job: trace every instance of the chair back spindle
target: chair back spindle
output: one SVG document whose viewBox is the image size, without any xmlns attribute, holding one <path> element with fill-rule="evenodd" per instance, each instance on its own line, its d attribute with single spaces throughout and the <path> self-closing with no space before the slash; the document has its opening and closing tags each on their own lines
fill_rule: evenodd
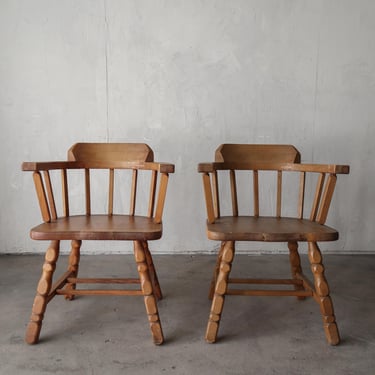
<svg viewBox="0 0 375 375">
<path fill-rule="evenodd" d="M 43 171 L 43 174 L 45 182 L 46 190 L 47 188 L 48 205 L 50 209 L 50 213 L 52 221 L 57 219 L 57 214 L 54 196 L 53 191 L 52 183 L 51 182 L 50 175 L 48 171 Z"/>
<path fill-rule="evenodd" d="M 108 197 L 108 215 L 113 215 L 113 204 L 114 186 L 114 170 L 115 169 L 111 168 L 109 170 L 109 178 Z"/>
<path fill-rule="evenodd" d="M 86 168 L 85 169 L 85 195 L 86 201 L 85 199 L 86 205 L 86 215 L 89 216 L 91 215 L 91 196 L 90 177 L 90 169 Z"/>
<path fill-rule="evenodd" d="M 139 209 L 140 214 L 153 219 L 157 223 L 161 223 L 169 173 L 173 173 L 174 169 L 171 164 L 153 163 L 153 151 L 146 144 L 115 144 L 113 149 L 106 144 L 78 143 L 69 149 L 67 162 L 23 163 L 23 169 L 34 171 L 33 176 L 43 221 L 47 223 L 62 217 L 68 217 L 72 214 L 82 214 L 81 210 L 72 198 L 76 198 L 72 195 L 74 189 L 69 190 L 69 183 L 73 184 L 70 174 L 74 171 L 75 175 L 81 173 L 84 179 L 84 206 L 83 211 L 86 216 L 92 215 L 92 205 L 98 191 L 92 189 L 95 180 L 95 186 L 104 193 L 102 181 L 97 182 L 95 178 L 100 177 L 91 171 L 108 170 L 108 189 L 106 193 L 108 202 L 106 214 L 110 216 L 117 212 L 134 216 Z M 129 200 L 129 206 L 127 212 L 116 204 L 116 191 L 124 191 L 123 181 L 127 181 L 127 173 L 130 173 Z M 59 215 L 55 200 L 59 184 L 55 181 L 58 177 L 55 171 L 60 172 L 60 181 L 61 210 Z M 141 201 L 137 209 L 137 200 L 138 190 L 146 191 L 146 202 Z M 144 190 L 143 185 L 148 183 L 149 187 Z"/>
<path fill-rule="evenodd" d="M 252 215 L 241 211 L 247 205 L 243 201 L 244 197 L 239 195 L 237 176 L 237 171 L 248 171 L 252 173 L 253 216 L 258 217 L 264 215 L 261 203 L 274 201 L 270 196 L 260 196 L 260 175 L 272 173 L 276 173 L 276 182 L 274 186 L 268 185 L 273 181 L 266 178 L 268 189 L 262 188 L 263 194 L 268 191 L 275 192 L 275 206 L 272 216 L 279 218 L 285 216 L 283 210 L 288 210 L 289 217 L 291 205 L 295 205 L 296 214 L 291 215 L 302 220 L 305 216 L 305 210 L 309 204 L 309 220 L 324 224 L 326 220 L 334 191 L 337 173 L 348 173 L 348 166 L 300 164 L 300 154 L 292 145 L 241 145 L 223 144 L 215 151 L 215 161 L 209 170 L 201 170 L 203 176 L 208 222 L 212 223 L 226 213 L 221 213 L 221 203 L 226 201 L 222 183 L 223 178 L 225 178 L 224 171 L 229 171 L 229 192 L 228 202 L 231 202 L 231 216 Z M 306 200 L 306 190 L 313 186 L 315 175 L 318 175 L 313 198 Z M 296 183 L 292 179 L 292 175 L 296 173 L 300 175 Z"/>
<path fill-rule="evenodd" d="M 304 216 L 304 212 L 305 198 L 305 191 L 306 173 L 304 172 L 300 172 L 299 189 L 299 199 L 298 212 L 298 216 L 301 220 Z"/>
</svg>

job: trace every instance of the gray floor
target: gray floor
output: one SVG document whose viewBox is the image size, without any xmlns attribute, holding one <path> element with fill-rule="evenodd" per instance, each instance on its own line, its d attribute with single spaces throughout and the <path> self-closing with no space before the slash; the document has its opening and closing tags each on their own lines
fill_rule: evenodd
<svg viewBox="0 0 375 375">
<path fill-rule="evenodd" d="M 165 297 L 158 305 L 166 339 L 165 344 L 159 347 L 152 344 L 141 297 L 81 297 L 69 302 L 58 296 L 48 305 L 39 345 L 29 346 L 23 342 L 24 331 L 28 319 L 42 260 L 41 256 L 13 256 L 0 256 L 0 374 L 129 374 L 348 374 L 375 374 L 375 256 L 325 256 L 325 263 L 343 343 L 336 347 L 326 345 L 318 307 L 313 300 L 299 301 L 292 297 L 227 297 L 219 334 L 220 340 L 215 344 L 206 344 L 203 339 L 210 303 L 207 298 L 207 290 L 214 261 L 214 256 L 156 256 L 155 261 Z M 286 276 L 289 272 L 286 256 L 277 255 L 263 256 L 238 256 L 233 270 L 238 276 L 245 270 L 254 275 Z M 87 275 L 100 269 L 112 270 L 104 276 L 134 273 L 134 264 L 131 256 L 83 256 L 81 262 L 81 276 Z"/>
</svg>

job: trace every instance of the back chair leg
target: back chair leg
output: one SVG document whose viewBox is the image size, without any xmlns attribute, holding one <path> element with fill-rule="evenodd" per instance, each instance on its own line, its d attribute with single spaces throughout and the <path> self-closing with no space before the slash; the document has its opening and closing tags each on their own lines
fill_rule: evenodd
<svg viewBox="0 0 375 375">
<path fill-rule="evenodd" d="M 70 271 L 71 272 L 70 277 L 72 277 L 76 278 L 78 274 L 79 265 L 80 257 L 80 250 L 82 241 L 78 240 L 72 240 L 71 243 L 71 249 L 69 259 L 68 271 Z M 75 290 L 76 288 L 76 284 L 74 283 L 67 283 L 66 288 L 68 290 Z M 68 300 L 72 300 L 74 299 L 74 295 L 65 295 L 65 299 Z"/>
<path fill-rule="evenodd" d="M 134 241 L 134 250 L 135 258 L 140 279 L 141 287 L 144 298 L 144 301 L 154 343 L 158 345 L 162 344 L 164 340 L 162 329 L 159 317 L 155 294 L 153 288 L 149 270 L 145 248 L 144 247 L 142 241 Z"/>
<path fill-rule="evenodd" d="M 213 297 L 210 314 L 205 337 L 207 342 L 212 343 L 216 341 L 222 312 L 223 310 L 225 295 L 227 291 L 228 284 L 228 280 L 231 268 L 235 250 L 234 245 L 234 241 L 226 241 L 222 246 L 222 253 L 219 270 L 215 286 L 214 296 Z"/>
<path fill-rule="evenodd" d="M 316 242 L 308 242 L 308 254 L 312 272 L 314 276 L 315 292 L 315 298 L 319 304 L 323 320 L 323 324 L 328 344 L 335 345 L 339 344 L 340 340 L 338 329 L 336 322 L 332 301 L 329 292 L 329 287 L 324 274 L 324 267 L 322 261 L 322 256 L 319 248 Z"/>
<path fill-rule="evenodd" d="M 28 324 L 25 337 L 25 341 L 29 344 L 34 344 L 38 342 L 44 316 L 47 304 L 49 301 L 49 295 L 52 286 L 53 274 L 55 270 L 57 260 L 59 255 L 60 241 L 51 241 L 50 245 L 46 252 L 44 261 L 42 274 L 37 287 L 36 295 L 34 299 L 30 321 Z"/>
<path fill-rule="evenodd" d="M 221 245 L 220 250 L 217 257 L 213 275 L 211 281 L 209 292 L 209 299 L 212 300 L 214 295 L 216 283 L 220 268 L 221 261 L 224 249 L 224 246 L 225 242 L 222 242 Z"/>
<path fill-rule="evenodd" d="M 150 251 L 148 245 L 147 241 L 143 241 L 143 246 L 147 263 L 150 275 L 153 288 L 155 295 L 158 300 L 162 299 L 163 297 L 160 285 L 158 279 L 155 267 L 154 266 L 152 256 Z"/>
<path fill-rule="evenodd" d="M 291 268 L 291 272 L 293 279 L 298 279 L 297 275 L 302 273 L 301 263 L 300 256 L 298 250 L 298 243 L 294 241 L 289 241 L 291 242 L 288 242 L 289 253 L 289 257 Z M 295 285 L 295 290 L 304 290 L 303 286 L 301 285 Z M 305 298 L 304 296 L 298 296 L 297 299 L 302 300 L 306 299 Z"/>
</svg>

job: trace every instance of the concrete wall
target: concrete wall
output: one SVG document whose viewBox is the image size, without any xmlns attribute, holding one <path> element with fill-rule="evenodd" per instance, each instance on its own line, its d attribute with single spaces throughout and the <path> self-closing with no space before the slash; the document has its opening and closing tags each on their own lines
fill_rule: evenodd
<svg viewBox="0 0 375 375">
<path fill-rule="evenodd" d="M 78 141 L 139 141 L 148 143 L 155 151 L 156 159 L 176 163 L 176 173 L 171 178 L 165 214 L 165 234 L 163 240 L 151 245 L 156 252 L 212 251 L 217 245 L 206 240 L 204 228 L 205 216 L 201 180 L 195 169 L 198 162 L 212 160 L 214 149 L 222 142 L 261 143 L 292 143 L 300 150 L 304 161 L 342 163 L 351 164 L 351 174 L 340 178 L 334 206 L 328 223 L 340 230 L 340 241 L 323 247 L 333 251 L 374 251 L 375 147 L 375 3 L 371 0 L 306 0 L 242 1 L 116 0 L 65 0 L 1 0 L 0 5 L 0 150 L 1 170 L 0 199 L 1 205 L 0 252 L 21 252 L 40 251 L 45 246 L 28 239 L 28 229 L 40 220 L 31 175 L 20 171 L 21 161 L 64 159 L 69 146 Z M 107 246 L 98 251 L 111 251 Z M 112 251 L 122 249 L 117 244 Z"/>
</svg>

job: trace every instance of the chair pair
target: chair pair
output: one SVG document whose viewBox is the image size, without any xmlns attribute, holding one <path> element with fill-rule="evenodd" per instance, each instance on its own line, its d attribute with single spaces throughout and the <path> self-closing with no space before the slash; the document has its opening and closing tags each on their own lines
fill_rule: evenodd
<svg viewBox="0 0 375 375">
<path fill-rule="evenodd" d="M 67 161 L 53 162 L 25 162 L 21 168 L 25 171 L 32 171 L 43 222 L 30 231 L 31 239 L 50 241 L 26 333 L 26 342 L 32 344 L 38 342 L 44 314 L 48 304 L 55 295 L 65 295 L 65 299 L 73 299 L 75 295 L 143 295 L 154 344 L 161 344 L 164 340 L 157 307 L 157 299 L 163 298 L 148 244 L 149 240 L 161 239 L 162 233 L 162 216 L 169 174 L 174 172 L 174 164 L 154 162 L 153 152 L 146 144 L 118 143 L 77 143 L 69 149 Z M 202 173 L 207 212 L 207 238 L 222 242 L 210 289 L 212 304 L 206 335 L 207 342 L 216 341 L 225 295 L 267 295 L 307 297 L 312 295 L 320 306 L 328 342 L 333 345 L 340 343 L 328 286 L 317 241 L 332 241 L 338 238 L 337 231 L 324 225 L 335 186 L 337 173 L 349 173 L 349 166 L 300 164 L 300 153 L 291 145 L 244 145 L 224 144 L 217 149 L 214 163 L 200 163 L 197 170 Z M 268 279 L 230 279 L 229 275 L 234 255 L 235 241 L 288 242 L 293 279 L 274 280 Z M 118 240 L 133 241 L 134 253 L 140 278 L 78 278 L 78 272 L 82 240 Z M 253 177 L 253 215 L 240 215 L 238 199 L 237 176 L 249 170 Z M 283 216 L 281 211 L 283 176 L 298 173 L 300 182 L 288 184 L 288 190 L 296 185 L 298 190 L 297 214 L 293 216 Z M 269 206 L 269 193 L 261 200 L 260 176 L 262 172 L 276 172 L 276 207 L 275 214 L 264 216 L 260 214 L 260 204 L 264 203 Z M 67 271 L 53 283 L 53 276 L 62 240 L 71 240 L 71 247 Z M 295 290 L 259 290 L 229 289 L 227 284 L 248 282 L 262 284 L 280 283 L 293 286 Z M 308 241 L 309 257 L 314 278 L 314 285 L 302 274 L 297 241 Z M 309 174 L 317 175 L 316 189 L 309 218 L 304 219 L 305 191 L 312 187 L 306 181 Z M 139 284 L 139 289 L 82 289 L 77 285 L 86 284 Z M 225 172 L 229 173 L 231 213 L 224 217 L 220 208 L 228 203 L 222 193 L 229 192 L 218 177 Z M 108 188 L 106 213 L 101 210 L 102 200 L 92 197 L 93 193 L 100 193 L 104 170 L 107 170 Z M 120 201 L 124 207 L 122 196 L 126 182 L 130 183 L 128 212 L 115 210 L 114 201 Z M 55 193 L 60 178 L 62 213 L 58 214 Z M 79 179 L 83 181 L 84 188 L 81 195 L 76 189 Z M 268 177 L 265 192 L 271 191 Z M 84 208 L 78 209 L 78 201 L 83 201 Z M 144 187 L 138 186 L 145 183 L 149 185 L 147 193 Z M 99 178 L 99 185 L 95 185 L 94 176 Z M 293 195 L 287 190 L 287 200 Z"/>
</svg>

